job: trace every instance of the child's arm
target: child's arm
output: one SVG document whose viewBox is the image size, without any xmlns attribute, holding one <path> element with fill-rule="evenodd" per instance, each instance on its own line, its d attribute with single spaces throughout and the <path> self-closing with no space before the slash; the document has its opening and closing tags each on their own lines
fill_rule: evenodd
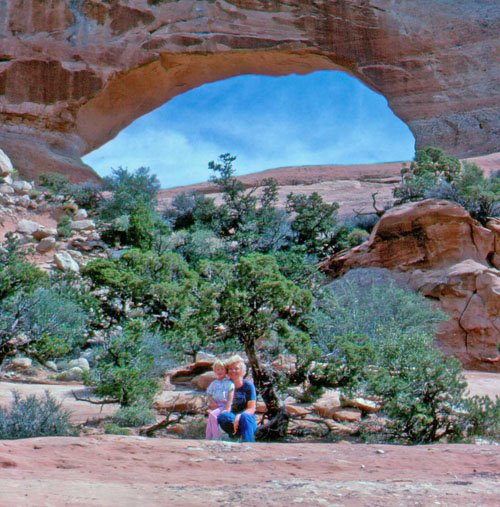
<svg viewBox="0 0 500 507">
<path fill-rule="evenodd" d="M 218 407 L 218 406 L 213 397 L 210 393 L 208 396 L 208 407 L 211 411 L 212 410 Z"/>
<path fill-rule="evenodd" d="M 207 401 L 209 410 L 213 410 L 213 409 L 217 408 L 217 404 L 213 396 L 213 391 L 212 389 L 213 387 L 211 383 L 207 390 Z"/>
<path fill-rule="evenodd" d="M 228 398 L 224 412 L 229 412 L 231 411 L 231 407 L 234 396 L 234 390 L 235 392 L 234 385 L 233 387 L 229 392 Z"/>
</svg>

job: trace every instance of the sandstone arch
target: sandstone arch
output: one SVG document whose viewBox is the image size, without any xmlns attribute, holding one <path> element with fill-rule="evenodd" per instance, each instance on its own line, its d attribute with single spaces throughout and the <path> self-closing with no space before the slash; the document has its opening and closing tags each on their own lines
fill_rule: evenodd
<svg viewBox="0 0 500 507">
<path fill-rule="evenodd" d="M 499 151 L 498 102 L 498 65 L 495 60 L 498 23 L 495 1 L 423 0 L 415 3 L 390 0 L 239 0 L 127 0 L 5 0 L 0 3 L 0 146 L 28 178 L 49 170 L 65 171 L 77 180 L 94 176 L 79 158 L 113 137 L 126 125 L 180 93 L 204 83 L 244 73 L 276 75 L 311 72 L 315 70 L 341 69 L 352 74 L 385 96 L 394 112 L 412 129 L 418 146 L 436 144 L 459 156 L 472 156 Z"/>
</svg>

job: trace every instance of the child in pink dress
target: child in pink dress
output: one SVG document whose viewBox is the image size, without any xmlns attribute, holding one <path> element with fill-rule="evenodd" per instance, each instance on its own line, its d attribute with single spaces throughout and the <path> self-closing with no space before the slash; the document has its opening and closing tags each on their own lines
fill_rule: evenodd
<svg viewBox="0 0 500 507">
<path fill-rule="evenodd" d="M 230 411 L 234 393 L 234 385 L 232 381 L 226 378 L 227 373 L 225 365 L 222 361 L 218 360 L 213 363 L 213 370 L 217 378 L 210 385 L 207 390 L 209 407 L 208 416 L 208 421 L 206 431 L 206 439 L 211 440 L 216 440 L 221 438 L 221 431 L 218 424 L 217 419 L 220 414 L 226 411 Z"/>
</svg>

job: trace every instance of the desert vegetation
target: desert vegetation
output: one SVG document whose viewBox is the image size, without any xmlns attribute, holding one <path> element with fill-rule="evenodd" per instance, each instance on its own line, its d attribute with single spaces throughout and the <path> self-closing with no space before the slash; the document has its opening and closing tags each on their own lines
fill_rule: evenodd
<svg viewBox="0 0 500 507">
<path fill-rule="evenodd" d="M 311 401 L 330 388 L 340 389 L 345 397 L 375 400 L 386 423 L 375 433 L 361 424 L 357 434 L 359 438 L 425 443 L 442 439 L 461 440 L 483 434 L 493 438 L 499 431 L 500 403 L 484 398 L 464 398 L 466 386 L 458 360 L 444 356 L 434 345 L 435 328 L 443 316 L 426 300 L 381 270 L 357 270 L 329 285 L 315 266 L 324 257 L 364 242 L 375 221 L 358 216 L 340 223 L 337 216 L 338 203 L 326 203 L 319 194 L 289 194 L 285 209 L 277 207 L 277 182 L 268 180 L 258 198 L 254 189 L 246 190 L 234 175 L 235 157 L 227 153 L 209 164 L 213 181 L 224 195 L 221 205 L 205 195 L 180 194 L 162 216 L 155 210 L 159 180 L 144 167 L 133 172 L 120 168 L 104 181 L 104 187 L 72 184 L 59 175 L 45 175 L 39 183 L 55 195 L 61 194 L 89 210 L 108 246 L 108 254 L 91 261 L 77 274 L 49 274 L 31 264 L 13 235 L 8 236 L 0 251 L 0 365 L 15 354 L 28 356 L 43 364 L 55 359 L 75 359 L 84 352 L 92 366 L 83 378 L 95 398 L 122 405 L 108 431 L 119 432 L 121 427 L 149 424 L 155 419 L 150 409 L 167 370 L 187 360 L 195 361 L 199 353 L 245 353 L 256 388 L 267 408 L 267 417 L 271 422 L 278 417 L 289 388 Z M 402 181 L 395 194 L 400 202 L 438 196 L 458 201 L 480 220 L 498 213 L 499 174 L 487 178 L 474 166 L 462 164 L 437 149 L 419 151 L 414 162 L 402 172 Z M 14 413 L 28 416 L 36 402 L 57 412 L 51 399 L 21 401 L 17 396 L 11 412 L 1 412 L 0 430 L 9 438 L 26 434 L 6 429 Z M 288 357 L 286 369 L 275 366 L 276 357 Z M 279 435 L 286 438 L 286 427 Z"/>
</svg>

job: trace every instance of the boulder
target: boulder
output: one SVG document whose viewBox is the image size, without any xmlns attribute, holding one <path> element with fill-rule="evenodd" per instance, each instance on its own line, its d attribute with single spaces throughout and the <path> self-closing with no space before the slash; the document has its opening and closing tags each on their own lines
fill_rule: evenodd
<svg viewBox="0 0 500 507">
<path fill-rule="evenodd" d="M 12 360 L 12 367 L 19 370 L 26 370 L 32 367 L 32 359 L 25 357 L 17 357 Z"/>
<path fill-rule="evenodd" d="M 57 372 L 58 370 L 57 364 L 53 361 L 46 361 L 45 363 L 45 367 L 54 372 Z"/>
<path fill-rule="evenodd" d="M 287 413 L 291 416 L 299 417 L 306 416 L 310 414 L 312 410 L 309 406 L 306 406 L 294 404 L 286 404 L 285 406 Z"/>
<path fill-rule="evenodd" d="M 0 194 L 7 195 L 13 195 L 15 192 L 11 185 L 6 183 L 0 183 Z"/>
<path fill-rule="evenodd" d="M 84 220 L 88 218 L 88 214 L 86 210 L 84 209 L 77 209 L 75 212 L 74 217 L 76 222 L 77 221 Z"/>
<path fill-rule="evenodd" d="M 21 195 L 17 200 L 17 205 L 22 207 L 24 208 L 28 208 L 31 202 L 29 195 Z"/>
<path fill-rule="evenodd" d="M 54 237 L 45 237 L 40 241 L 36 247 L 36 251 L 39 253 L 46 253 L 55 249 L 56 245 L 56 241 Z"/>
<path fill-rule="evenodd" d="M 191 380 L 192 385 L 197 389 L 205 391 L 212 382 L 216 379 L 216 374 L 212 371 L 208 371 L 208 372 L 198 375 Z"/>
<path fill-rule="evenodd" d="M 191 393 L 173 393 L 165 392 L 155 398 L 154 402 L 154 406 L 160 413 L 177 412 L 188 414 L 202 413 L 206 410 L 207 404 L 205 396 L 196 395 Z"/>
<path fill-rule="evenodd" d="M 36 240 L 40 241 L 44 238 L 46 238 L 52 236 L 57 236 L 57 230 L 52 228 L 47 228 L 43 226 L 40 226 L 40 228 L 32 233 L 32 235 Z"/>
<path fill-rule="evenodd" d="M 62 251 L 54 255 L 54 261 L 57 268 L 63 271 L 67 272 L 71 271 L 75 272 L 79 272 L 80 268 L 77 262 L 73 259 L 69 253 Z"/>
<path fill-rule="evenodd" d="M 340 422 L 357 422 L 361 420 L 362 414 L 361 410 L 356 409 L 339 409 L 332 412 L 330 418 Z"/>
<path fill-rule="evenodd" d="M 317 413 L 323 417 L 328 418 L 333 418 L 333 413 L 341 408 L 340 396 L 340 392 L 338 390 L 328 389 L 323 394 L 312 406 L 312 410 Z"/>
<path fill-rule="evenodd" d="M 190 383 L 192 379 L 199 375 L 207 372 L 212 371 L 212 367 L 215 357 L 207 357 L 198 360 L 194 363 L 188 366 L 184 367 L 178 368 L 169 372 L 169 376 L 170 380 L 173 384 L 183 384 Z"/>
<path fill-rule="evenodd" d="M 83 377 L 83 371 L 81 368 L 77 367 L 73 367 L 69 369 L 59 373 L 56 377 L 57 380 L 62 381 L 81 381 Z"/>
<path fill-rule="evenodd" d="M 78 220 L 76 221 L 72 221 L 70 224 L 71 229 L 75 231 L 92 231 L 96 228 L 95 224 L 93 220 Z"/>
<path fill-rule="evenodd" d="M 16 232 L 27 235 L 32 235 L 41 229 L 42 226 L 38 223 L 30 220 L 24 219 L 23 219 L 19 221 L 17 225 Z"/>
<path fill-rule="evenodd" d="M 86 371 L 90 370 L 90 367 L 88 362 L 87 359 L 80 357 L 82 358 L 75 359 L 70 361 L 69 363 L 69 367 L 72 368 L 77 367 L 81 369 L 82 371 Z"/>
<path fill-rule="evenodd" d="M 374 413 L 378 412 L 381 408 L 379 404 L 372 400 L 366 399 L 361 397 L 357 397 L 352 399 L 341 396 L 342 407 L 352 407 L 356 408 L 360 410 L 364 413 Z"/>
<path fill-rule="evenodd" d="M 0 177 L 4 178 L 10 175 L 13 171 L 14 170 L 10 159 L 2 149 L 0 149 Z"/>
<path fill-rule="evenodd" d="M 33 188 L 31 184 L 26 181 L 20 180 L 19 181 L 15 181 L 12 183 L 12 187 L 14 190 L 16 194 L 23 195 L 28 195 L 29 193 L 32 189 Z"/>
</svg>

